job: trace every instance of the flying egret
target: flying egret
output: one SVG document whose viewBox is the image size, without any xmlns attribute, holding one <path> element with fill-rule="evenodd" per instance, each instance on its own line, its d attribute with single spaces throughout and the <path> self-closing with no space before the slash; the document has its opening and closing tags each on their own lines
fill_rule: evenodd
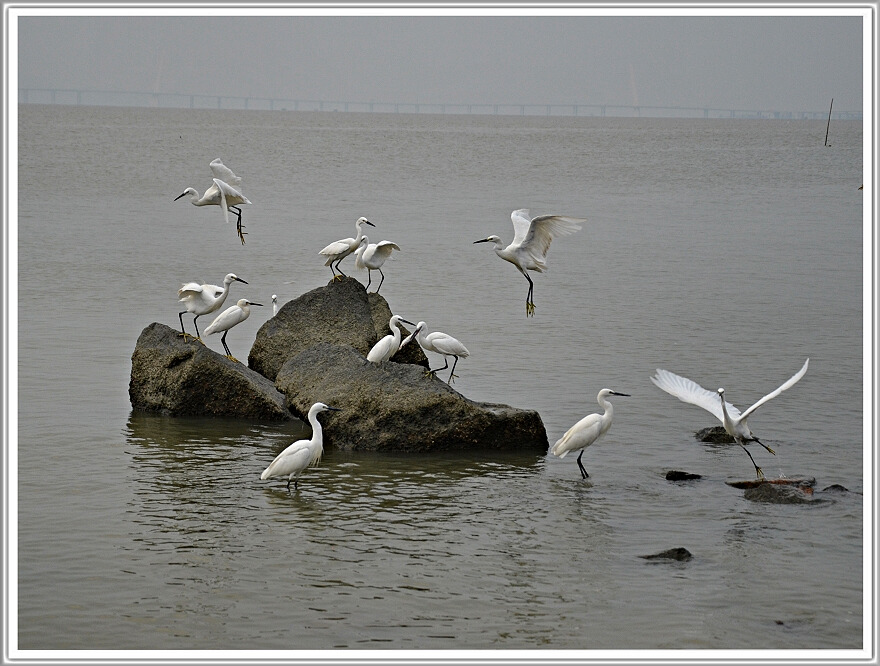
<svg viewBox="0 0 880 666">
<path fill-rule="evenodd" d="M 236 325 L 244 321 L 250 316 L 250 305 L 262 306 L 262 304 L 257 303 L 244 299 L 239 299 L 236 305 L 232 306 L 216 317 L 206 330 L 206 334 L 211 334 L 223 331 L 221 340 L 229 360 L 239 362 L 236 358 L 233 357 L 225 341 L 226 336 L 229 330 Z"/>
<path fill-rule="evenodd" d="M 240 187 L 241 178 L 237 176 L 217 158 L 210 163 L 210 167 L 214 176 L 212 185 L 200 196 L 197 190 L 191 187 L 186 188 L 183 193 L 174 199 L 174 202 L 189 194 L 191 203 L 196 206 L 218 205 L 223 210 L 225 222 L 229 222 L 228 210 L 232 210 L 237 216 L 237 230 L 242 244 L 245 244 L 241 213 L 240 205 L 252 203 L 242 194 Z"/>
<path fill-rule="evenodd" d="M 426 325 L 424 321 L 420 321 L 416 328 L 416 338 L 421 347 L 426 351 L 430 351 L 443 355 L 445 364 L 442 368 L 426 371 L 427 375 L 433 376 L 438 372 L 448 368 L 448 357 L 452 355 L 455 359 L 449 378 L 448 383 L 453 382 L 455 368 L 459 357 L 465 358 L 469 356 L 469 351 L 458 339 L 439 331 L 428 334 L 424 332 Z"/>
<path fill-rule="evenodd" d="M 357 233 L 356 238 L 347 238 L 336 241 L 328 245 L 318 253 L 328 257 L 325 266 L 330 266 L 333 274 L 333 280 L 340 279 L 347 277 L 341 270 L 339 265 L 342 260 L 357 249 L 360 244 L 363 237 L 362 225 L 376 226 L 365 217 L 361 217 L 355 222 Z M 335 268 L 341 275 L 337 276 L 333 265 L 335 261 Z"/>
<path fill-rule="evenodd" d="M 297 489 L 298 478 L 305 469 L 310 466 L 316 466 L 320 460 L 323 452 L 323 434 L 322 427 L 317 417 L 319 413 L 326 411 L 342 411 L 337 408 L 329 406 L 320 402 L 315 402 L 308 412 L 308 420 L 312 428 L 312 435 L 310 440 L 299 440 L 291 444 L 280 453 L 261 474 L 260 479 L 264 480 L 276 477 L 288 477 L 287 486 L 288 492 L 291 479 L 294 483 L 295 489 Z"/>
<path fill-rule="evenodd" d="M 501 258 L 513 264 L 527 280 L 529 284 L 526 302 L 527 316 L 533 316 L 535 308 L 533 301 L 533 283 L 527 271 L 544 272 L 547 268 L 545 259 L 552 240 L 557 236 L 570 234 L 579 230 L 586 219 L 559 215 L 542 215 L 529 220 L 529 209 L 519 209 L 512 212 L 511 217 L 515 232 L 513 240 L 506 248 L 498 235 L 492 235 L 473 243 L 494 242 L 494 251 Z"/>
<path fill-rule="evenodd" d="M 400 247 L 396 244 L 390 241 L 384 240 L 376 244 L 369 243 L 368 237 L 364 234 L 356 250 L 356 267 L 359 269 L 368 268 L 368 283 L 366 288 L 369 288 L 371 281 L 371 274 L 372 270 L 378 270 L 382 277 L 375 293 L 378 293 L 384 280 L 385 276 L 381 269 L 382 266 L 394 250 L 400 251 Z"/>
<path fill-rule="evenodd" d="M 397 315 L 393 315 L 389 321 L 389 327 L 392 333 L 383 337 L 371 348 L 367 355 L 367 361 L 377 363 L 388 360 L 401 348 L 401 330 L 399 327 L 400 321 L 407 324 L 414 325 L 410 322 Z"/>
<path fill-rule="evenodd" d="M 747 418 L 761 406 L 798 382 L 805 374 L 808 368 L 809 357 L 800 370 L 778 388 L 763 397 L 742 413 L 732 404 L 724 400 L 724 389 L 720 388 L 715 392 L 709 391 L 691 380 L 662 369 L 657 369 L 656 376 L 651 376 L 651 381 L 658 387 L 682 401 L 701 407 L 716 416 L 722 423 L 726 431 L 746 452 L 754 465 L 758 479 L 763 479 L 763 473 L 744 444 L 754 440 L 775 456 L 775 452 L 753 435 L 747 423 Z"/>
<path fill-rule="evenodd" d="M 235 281 L 249 284 L 244 280 L 231 273 L 225 275 L 222 288 L 216 285 L 193 282 L 185 284 L 178 290 L 179 302 L 184 303 L 186 309 L 179 313 L 182 335 L 186 341 L 186 335 L 181 315 L 188 312 L 195 314 L 193 322 L 197 333 L 196 339 L 201 340 L 196 321 L 199 316 L 217 311 L 223 304 L 228 294 L 231 283 Z"/>
<path fill-rule="evenodd" d="M 277 299 L 277 295 L 273 294 L 271 298 L 273 310 L 273 316 L 277 315 L 278 310 Z"/>
<path fill-rule="evenodd" d="M 613 418 L 613 406 L 606 398 L 612 395 L 629 397 L 629 394 L 617 392 L 604 387 L 597 395 L 598 404 L 605 410 L 602 414 L 595 413 L 587 415 L 570 428 L 554 445 L 551 450 L 552 454 L 562 459 L 570 452 L 581 450 L 576 460 L 584 480 L 589 476 L 582 463 L 581 458 L 585 449 L 597 441 L 610 429 Z"/>
</svg>

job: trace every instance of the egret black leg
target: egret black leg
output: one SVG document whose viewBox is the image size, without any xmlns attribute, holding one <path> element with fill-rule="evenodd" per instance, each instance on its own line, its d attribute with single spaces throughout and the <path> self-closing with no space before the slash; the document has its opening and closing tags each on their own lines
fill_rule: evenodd
<svg viewBox="0 0 880 666">
<path fill-rule="evenodd" d="M 231 360 L 235 360 L 230 351 L 225 340 L 227 333 L 228 335 L 228 330 L 223 333 L 223 334 L 221 338 L 221 341 L 225 350 L 227 354 L 227 358 Z"/>
<path fill-rule="evenodd" d="M 758 443 L 763 447 L 770 453 L 774 455 L 776 455 L 775 451 L 757 438 L 753 438 L 753 442 L 754 441 Z"/>
<path fill-rule="evenodd" d="M 184 339 L 185 343 L 188 335 L 185 331 L 185 330 L 182 319 L 182 314 L 186 313 L 188 311 L 184 311 L 179 313 L 179 317 L 181 328 L 181 334 L 180 334 Z"/>
<path fill-rule="evenodd" d="M 759 480 L 763 480 L 764 476 L 762 471 L 760 467 L 756 464 L 751 454 L 741 441 L 737 440 L 737 442 L 741 447 L 746 452 L 753 464 L 755 468 L 757 477 Z"/>
<path fill-rule="evenodd" d="M 378 293 L 381 288 L 381 286 L 384 281 L 384 274 L 381 269 L 380 267 L 379 270 L 381 277 L 381 279 L 378 287 L 375 293 L 379 294 Z"/>
<path fill-rule="evenodd" d="M 197 326 L 197 320 L 200 315 L 195 315 L 194 318 L 193 323 L 196 330 L 197 335 L 196 338 L 197 340 L 201 341 L 200 333 Z"/>
<path fill-rule="evenodd" d="M 448 368 L 448 358 L 444 356 L 445 365 L 441 368 L 426 371 L 425 375 L 433 377 L 439 372 Z"/>
<path fill-rule="evenodd" d="M 343 273 L 340 267 L 340 264 L 344 257 L 336 261 L 336 269 L 339 273 L 339 279 L 342 279 L 347 277 L 347 275 Z M 337 277 L 334 273 L 334 280 L 338 278 Z M 332 262 L 331 265 L 331 269 L 332 271 L 333 266 Z"/>
<path fill-rule="evenodd" d="M 533 302 L 533 282 L 526 272 L 524 274 L 529 283 L 529 287 L 527 295 L 526 304 L 526 308 L 527 316 L 533 316 L 534 314 L 535 306 Z"/>
<path fill-rule="evenodd" d="M 373 269 L 368 269 L 368 285 L 367 283 L 366 289 L 368 289 L 371 283 L 371 270 Z"/>
<path fill-rule="evenodd" d="M 248 232 L 243 232 L 242 230 L 244 227 L 241 222 L 241 209 L 236 206 L 230 206 L 229 209 L 236 213 L 237 217 L 237 231 L 240 238 L 242 244 L 246 244 L 245 243 L 244 235 Z"/>
<path fill-rule="evenodd" d="M 455 368 L 457 364 L 458 358 L 458 356 L 454 356 L 455 360 L 451 370 L 448 382 L 448 384 L 450 384 L 454 382 L 454 377 L 457 377 L 454 373 Z M 447 361 L 447 366 L 448 364 L 448 359 Z"/>
<path fill-rule="evenodd" d="M 577 458 L 577 463 L 580 469 L 583 479 L 589 478 L 589 475 L 585 469 L 581 461 L 581 458 L 584 451 L 583 448 Z"/>
</svg>

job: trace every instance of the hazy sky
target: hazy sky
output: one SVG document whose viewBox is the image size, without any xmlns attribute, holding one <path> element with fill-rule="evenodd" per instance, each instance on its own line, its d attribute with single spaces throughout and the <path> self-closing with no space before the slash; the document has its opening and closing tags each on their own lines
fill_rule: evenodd
<svg viewBox="0 0 880 666">
<path fill-rule="evenodd" d="M 138 91 L 336 101 L 377 102 L 539 104 L 611 104 L 809 111 L 825 110 L 833 96 L 835 110 L 861 110 L 863 78 L 862 18 L 858 16 L 725 16 L 703 8 L 704 16 L 333 16 L 186 16 L 22 17 L 19 23 L 19 87 Z"/>
</svg>

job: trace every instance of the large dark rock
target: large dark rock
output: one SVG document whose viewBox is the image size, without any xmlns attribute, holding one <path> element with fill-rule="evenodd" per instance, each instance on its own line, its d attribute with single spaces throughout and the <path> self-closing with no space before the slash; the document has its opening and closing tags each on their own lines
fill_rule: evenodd
<svg viewBox="0 0 880 666">
<path fill-rule="evenodd" d="M 723 426 L 711 426 L 700 430 L 695 433 L 695 438 L 701 442 L 712 443 L 735 443 L 735 439 L 727 433 Z"/>
<path fill-rule="evenodd" d="M 388 322 L 393 314 L 382 295 L 367 293 L 363 285 L 353 277 L 332 281 L 326 286 L 308 292 L 282 306 L 277 314 L 260 327 L 249 356 L 249 366 L 273 381 L 286 360 L 321 342 L 350 346 L 365 356 L 372 346 L 382 337 L 390 333 Z M 418 363 L 427 366 L 428 361 L 418 344 L 413 341 L 392 359 L 399 362 Z M 405 313 L 394 313 L 406 317 Z"/>
<path fill-rule="evenodd" d="M 537 412 L 497 404 L 479 403 L 467 399 L 439 379 L 425 376 L 425 369 L 419 365 L 388 362 L 377 364 L 367 362 L 361 351 L 353 348 L 324 342 L 313 346 L 286 361 L 277 375 L 276 386 L 285 394 L 289 408 L 302 417 L 313 403 L 319 401 L 340 409 L 325 418 L 324 433 L 326 445 L 345 450 L 400 451 L 428 451 L 494 449 L 547 451 L 548 443 L 545 428 Z"/>
<path fill-rule="evenodd" d="M 185 342 L 178 331 L 160 323 L 152 323 L 141 332 L 131 359 L 132 365 L 129 392 L 132 408 L 177 416 L 192 415 L 236 417 L 265 420 L 285 420 L 294 418 L 286 407 L 284 397 L 269 380 L 240 363 L 233 362 L 190 337 Z"/>
</svg>

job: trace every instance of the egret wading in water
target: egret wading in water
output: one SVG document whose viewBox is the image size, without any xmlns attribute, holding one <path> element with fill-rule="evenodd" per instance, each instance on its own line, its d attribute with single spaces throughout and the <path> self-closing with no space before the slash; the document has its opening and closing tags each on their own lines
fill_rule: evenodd
<svg viewBox="0 0 880 666">
<path fill-rule="evenodd" d="M 181 333 L 185 341 L 187 335 L 183 325 L 182 314 L 189 312 L 195 315 L 193 321 L 196 331 L 196 339 L 201 340 L 196 321 L 199 316 L 217 311 L 223 305 L 229 292 L 230 285 L 234 281 L 249 284 L 244 280 L 232 273 L 225 275 L 222 288 L 216 285 L 193 282 L 185 284 L 178 290 L 179 302 L 184 303 L 185 310 L 179 313 L 179 317 L 181 325 Z"/>
<path fill-rule="evenodd" d="M 262 307 L 262 304 L 253 302 L 246 299 L 239 299 L 237 304 L 229 308 L 219 315 L 215 319 L 206 330 L 206 334 L 211 334 L 223 332 L 221 339 L 224 348 L 228 359 L 235 362 L 240 362 L 233 357 L 225 341 L 226 336 L 229 330 L 236 325 L 246 320 L 250 314 L 250 310 L 249 306 L 253 305 Z"/>
<path fill-rule="evenodd" d="M 355 223 L 357 234 L 356 238 L 347 238 L 336 241 L 328 245 L 318 253 L 328 257 L 324 265 L 331 267 L 331 271 L 333 275 L 333 280 L 342 279 L 347 276 L 342 272 L 339 265 L 342 260 L 356 250 L 360 244 L 363 237 L 362 225 L 366 224 L 375 227 L 366 217 L 360 217 Z M 339 270 L 339 275 L 336 274 L 335 270 Z"/>
<path fill-rule="evenodd" d="M 806 373 L 809 363 L 808 357 L 800 370 L 778 388 L 763 397 L 742 413 L 735 406 L 724 399 L 725 390 L 721 387 L 715 392 L 708 390 L 691 380 L 662 369 L 657 369 L 656 375 L 651 377 L 651 381 L 658 387 L 682 401 L 701 407 L 711 413 L 722 422 L 725 430 L 745 451 L 754 465 L 758 479 L 764 479 L 763 473 L 744 444 L 753 441 L 759 444 L 775 456 L 775 451 L 765 444 L 752 433 L 747 423 L 747 418 L 761 406 L 798 382 Z"/>
<path fill-rule="evenodd" d="M 535 308 L 533 301 L 533 283 L 527 271 L 543 272 L 547 269 L 546 256 L 553 238 L 573 233 L 581 229 L 581 225 L 587 219 L 557 215 L 542 215 L 529 220 L 529 209 L 519 209 L 512 212 L 511 217 L 515 232 L 513 240 L 506 248 L 498 235 L 492 235 L 473 243 L 490 242 L 494 244 L 494 251 L 500 258 L 513 264 L 527 280 L 529 284 L 526 301 L 526 316 L 533 316 Z"/>
<path fill-rule="evenodd" d="M 317 417 L 319 413 L 326 411 L 342 411 L 337 408 L 332 407 L 320 402 L 315 402 L 308 412 L 308 420 L 312 428 L 312 435 L 310 439 L 298 440 L 283 450 L 262 473 L 259 479 L 264 480 L 276 477 L 288 476 L 287 487 L 290 491 L 290 482 L 294 481 L 294 488 L 297 489 L 298 478 L 307 467 L 317 465 L 323 453 L 323 434 L 322 427 Z"/>
<path fill-rule="evenodd" d="M 389 360 L 401 347 L 401 329 L 399 328 L 400 322 L 415 326 L 412 323 L 397 315 L 393 315 L 389 321 L 389 327 L 392 333 L 383 337 L 371 348 L 367 355 L 367 362 L 371 362 L 378 363 Z"/>
<path fill-rule="evenodd" d="M 251 203 L 241 192 L 241 178 L 237 176 L 217 158 L 210 163 L 210 167 L 214 176 L 212 185 L 200 196 L 197 190 L 191 187 L 186 188 L 174 201 L 188 195 L 192 204 L 196 206 L 216 205 L 221 207 L 225 221 L 229 222 L 229 209 L 237 215 L 237 230 L 242 244 L 245 244 L 243 228 L 241 221 L 241 210 L 238 206 Z"/>
<path fill-rule="evenodd" d="M 585 449 L 600 439 L 610 429 L 613 418 L 613 405 L 606 399 L 611 395 L 629 397 L 629 394 L 617 392 L 604 387 L 597 395 L 598 404 L 605 410 L 602 414 L 595 413 L 587 415 L 570 428 L 554 445 L 551 450 L 552 454 L 563 459 L 568 453 L 581 450 L 576 460 L 584 480 L 589 476 L 582 463 L 581 458 Z"/>
<path fill-rule="evenodd" d="M 366 288 L 369 288 L 371 281 L 371 274 L 372 270 L 379 270 L 381 277 L 380 283 L 375 293 L 378 293 L 385 278 L 384 274 L 380 268 L 390 256 L 393 250 L 400 251 L 400 247 L 396 244 L 390 241 L 384 240 L 376 244 L 369 243 L 369 238 L 365 235 L 362 238 L 356 251 L 355 265 L 359 269 L 368 268 L 368 283 Z"/>
<path fill-rule="evenodd" d="M 443 355 L 445 364 L 442 368 L 425 371 L 427 376 L 435 376 L 437 372 L 448 369 L 448 357 L 452 356 L 455 360 L 447 383 L 454 383 L 454 372 L 458 359 L 469 357 L 469 351 L 458 339 L 439 331 L 428 334 L 424 332 L 427 324 L 421 320 L 416 326 L 416 338 L 422 349 Z"/>
</svg>

